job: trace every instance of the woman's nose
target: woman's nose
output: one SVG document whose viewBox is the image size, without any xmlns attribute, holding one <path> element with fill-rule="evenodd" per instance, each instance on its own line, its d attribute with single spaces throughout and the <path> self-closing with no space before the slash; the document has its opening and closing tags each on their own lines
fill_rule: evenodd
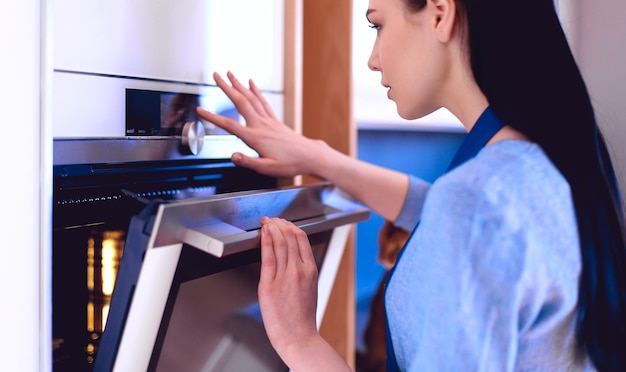
<svg viewBox="0 0 626 372">
<path fill-rule="evenodd" d="M 367 63 L 369 68 L 374 71 L 380 71 L 380 66 L 379 61 L 377 48 L 377 44 L 375 43 Z"/>
</svg>

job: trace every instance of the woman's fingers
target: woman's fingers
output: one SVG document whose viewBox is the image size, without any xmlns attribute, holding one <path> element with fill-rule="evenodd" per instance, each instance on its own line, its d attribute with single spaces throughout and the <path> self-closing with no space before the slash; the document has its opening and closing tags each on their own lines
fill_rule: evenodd
<svg viewBox="0 0 626 372">
<path fill-rule="evenodd" d="M 256 114 L 264 118 L 273 118 L 273 114 L 271 110 L 268 113 L 267 109 L 270 105 L 265 105 L 265 99 L 260 95 L 255 94 L 251 89 L 246 87 L 237 79 L 233 73 L 229 71 L 227 74 L 227 76 L 231 83 L 233 88 L 235 88 L 240 94 L 246 98 L 248 102 L 254 109 Z"/>
<path fill-rule="evenodd" d="M 277 271 L 277 265 L 271 233 L 268 225 L 263 223 L 261 230 L 261 261 L 262 263 L 260 275 L 260 282 L 262 283 L 271 282 L 275 279 Z M 263 219 L 268 220 L 265 216 Z"/>
<path fill-rule="evenodd" d="M 275 116 L 268 102 L 266 101 L 258 87 L 250 80 L 250 88 L 246 88 L 230 71 L 227 74 L 230 84 L 223 79 L 217 72 L 213 74 L 216 84 L 227 96 L 233 103 L 238 111 L 246 120 L 247 127 L 252 128 L 262 124 L 272 124 L 277 123 L 282 124 Z M 197 111 L 200 116 L 232 134 L 236 135 L 245 141 L 251 140 L 250 136 L 245 137 L 249 131 L 242 129 L 242 125 L 236 121 L 226 117 L 209 112 L 199 107 Z"/>
<path fill-rule="evenodd" d="M 289 265 L 295 265 L 298 269 L 304 264 L 315 263 L 308 238 L 306 234 L 290 222 L 279 218 L 271 218 L 264 217 L 261 221 L 262 225 L 262 259 L 265 258 L 275 261 L 276 271 L 279 274 L 289 269 Z"/>
<path fill-rule="evenodd" d="M 296 231 L 296 238 L 298 242 L 299 252 L 299 257 L 303 265 L 313 265 L 316 271 L 317 269 L 316 264 L 307 234 L 301 230 Z"/>
<path fill-rule="evenodd" d="M 228 97 L 232 101 L 236 108 L 239 113 L 245 117 L 247 121 L 254 122 L 255 117 L 259 116 L 254 106 L 244 94 L 235 87 L 227 83 L 218 73 L 214 73 L 213 76 L 215 81 L 218 86 Z"/>
<path fill-rule="evenodd" d="M 249 125 L 254 125 L 262 121 L 258 119 L 273 117 L 266 110 L 264 103 L 265 99 L 264 98 L 260 98 L 242 84 L 239 81 L 232 72 L 228 72 L 227 76 L 231 84 L 229 84 L 217 73 L 212 74 L 216 83 L 232 101 L 237 109 L 246 119 Z"/>
<path fill-rule="evenodd" d="M 257 98 L 262 105 L 267 115 L 275 121 L 279 122 L 279 120 L 275 115 L 272 108 L 271 107 L 265 98 L 260 90 L 256 85 L 253 80 L 249 80 L 249 85 L 252 92 Z"/>
<path fill-rule="evenodd" d="M 231 118 L 216 114 L 206 110 L 203 108 L 198 106 L 196 110 L 199 117 L 210 122 L 245 141 L 245 137 L 246 128 L 237 121 Z"/>
<path fill-rule="evenodd" d="M 283 273 L 288 269 L 288 265 L 293 264 L 293 252 L 298 249 L 295 239 L 293 239 L 293 234 L 284 228 L 284 221 L 280 219 L 273 219 L 274 223 L 269 224 L 270 231 L 272 235 L 272 239 L 274 246 L 274 250 L 277 262 L 277 273 Z"/>
<path fill-rule="evenodd" d="M 312 141 L 301 135 L 277 119 L 269 104 L 264 98 L 259 88 L 250 79 L 250 87 L 246 88 L 236 79 L 232 73 L 228 73 L 231 85 L 215 72 L 214 76 L 216 83 L 233 103 L 239 112 L 246 119 L 246 125 L 242 125 L 238 121 L 198 108 L 197 111 L 199 116 L 241 139 L 248 146 L 256 151 L 259 156 L 246 156 L 242 154 L 234 153 L 231 158 L 234 164 L 251 169 L 259 173 L 276 177 L 291 177 L 301 174 L 310 173 L 310 168 L 316 158 L 311 156 L 315 151 L 311 150 L 320 146 L 321 141 Z"/>
<path fill-rule="evenodd" d="M 288 265 L 295 265 L 299 267 L 304 263 L 304 258 L 309 256 L 307 255 L 302 256 L 302 252 L 310 252 L 310 247 L 307 235 L 292 223 L 283 219 L 278 219 L 276 223 L 286 243 L 288 251 Z"/>
</svg>

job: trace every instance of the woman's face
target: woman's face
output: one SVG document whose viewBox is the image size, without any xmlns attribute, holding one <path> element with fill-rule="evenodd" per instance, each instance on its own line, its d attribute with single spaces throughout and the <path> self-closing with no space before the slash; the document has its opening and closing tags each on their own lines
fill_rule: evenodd
<svg viewBox="0 0 626 372">
<path fill-rule="evenodd" d="M 439 40 L 435 31 L 438 19 L 437 9 L 430 0 L 425 7 L 418 11 L 411 10 L 405 5 L 404 0 L 370 0 L 367 12 L 367 18 L 377 33 L 376 40 L 368 64 L 371 70 L 382 72 L 381 84 L 388 89 L 388 98 L 396 102 L 398 114 L 405 119 L 415 119 L 428 114 L 443 106 L 443 91 L 450 74 L 450 63 L 442 44 Z"/>
</svg>

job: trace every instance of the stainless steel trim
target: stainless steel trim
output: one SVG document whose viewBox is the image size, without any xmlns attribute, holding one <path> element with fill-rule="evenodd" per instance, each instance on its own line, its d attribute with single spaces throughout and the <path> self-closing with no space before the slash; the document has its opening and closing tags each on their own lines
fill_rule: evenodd
<svg viewBox="0 0 626 372">
<path fill-rule="evenodd" d="M 88 164 L 149 161 L 207 159 L 230 159 L 233 152 L 240 152 L 252 156 L 258 156 L 258 154 L 235 136 L 229 135 L 209 135 L 204 137 L 204 144 L 201 151 L 196 155 L 192 155 L 185 151 L 180 137 L 127 137 L 105 138 L 55 138 L 53 146 L 53 165 Z"/>
<path fill-rule="evenodd" d="M 222 195 L 201 199 L 182 200 L 160 206 L 155 223 L 155 247 L 170 245 L 183 242 L 218 257 L 224 256 L 259 247 L 260 243 L 260 218 L 264 216 L 283 218 L 293 222 L 308 234 L 329 230 L 335 227 L 364 220 L 370 216 L 368 209 L 348 199 L 339 189 L 328 183 L 319 183 L 314 185 Z"/>
<path fill-rule="evenodd" d="M 159 78 L 130 75 L 114 74 L 90 71 L 83 71 L 63 69 L 54 69 L 53 72 L 59 73 L 88 76 L 103 78 L 108 78 L 132 80 L 145 81 L 150 82 L 182 85 L 213 88 L 217 87 L 217 85 L 213 83 L 208 83 L 188 81 L 189 80 L 183 81 Z M 260 88 L 261 93 L 276 94 L 282 94 L 283 92 L 277 89 Z"/>
</svg>

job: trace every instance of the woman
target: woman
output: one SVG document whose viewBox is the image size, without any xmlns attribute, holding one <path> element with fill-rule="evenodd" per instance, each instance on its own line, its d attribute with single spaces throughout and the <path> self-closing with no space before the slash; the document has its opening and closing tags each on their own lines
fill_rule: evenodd
<svg viewBox="0 0 626 372">
<path fill-rule="evenodd" d="M 386 288 L 389 370 L 626 370 L 626 319 L 626 254 L 620 198 L 610 158 L 597 126 L 586 88 L 570 51 L 550 0 L 515 2 L 496 0 L 370 0 L 367 18 L 378 34 L 369 62 L 370 69 L 381 72 L 382 81 L 402 118 L 415 119 L 444 106 L 470 131 L 448 172 L 432 184 L 342 155 L 324 143 L 299 136 L 278 121 L 252 81 L 247 89 L 229 73 L 230 85 L 216 75 L 216 81 L 246 119 L 247 128 L 234 121 L 199 109 L 199 115 L 241 138 L 261 155 L 257 159 L 233 153 L 233 163 L 279 177 L 310 173 L 325 178 L 399 226 L 414 231 L 398 259 Z M 280 356 L 294 370 L 345 370 L 350 369 L 317 332 L 315 323 L 316 271 L 305 234 L 284 220 L 264 218 L 262 222 L 262 270 L 259 288 L 260 306 L 269 338 Z"/>
</svg>

